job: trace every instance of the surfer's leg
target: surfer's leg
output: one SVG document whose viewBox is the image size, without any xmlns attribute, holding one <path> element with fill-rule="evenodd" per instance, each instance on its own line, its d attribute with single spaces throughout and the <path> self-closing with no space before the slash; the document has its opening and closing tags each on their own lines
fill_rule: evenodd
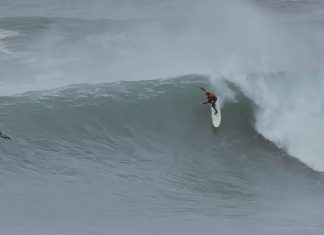
<svg viewBox="0 0 324 235">
<path fill-rule="evenodd" d="M 215 111 L 215 116 L 218 112 L 216 108 L 215 103 L 216 102 L 213 102 L 212 104 L 212 108 L 213 107 Z"/>
</svg>

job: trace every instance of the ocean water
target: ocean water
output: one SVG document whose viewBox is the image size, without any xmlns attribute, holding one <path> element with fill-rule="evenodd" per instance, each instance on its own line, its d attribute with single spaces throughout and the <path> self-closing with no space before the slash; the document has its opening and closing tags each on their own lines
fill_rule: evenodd
<svg viewBox="0 0 324 235">
<path fill-rule="evenodd" d="M 11 142 L 0 141 L 0 235 L 29 235 L 180 234 L 324 234 L 324 145 L 324 69 L 324 9 L 321 1 L 250 1 L 246 0 L 190 1 L 179 0 L 157 1 L 152 0 L 92 1 L 32 1 L 0 0 L 0 129 L 12 138 Z M 212 126 L 209 107 L 201 104 L 205 98 L 200 86 L 217 93 L 222 108 L 222 125 L 216 129 Z"/>
</svg>

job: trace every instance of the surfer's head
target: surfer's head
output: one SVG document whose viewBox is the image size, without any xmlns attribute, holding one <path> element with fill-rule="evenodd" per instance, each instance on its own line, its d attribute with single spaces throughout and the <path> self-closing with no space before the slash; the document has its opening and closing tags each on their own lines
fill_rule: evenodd
<svg viewBox="0 0 324 235">
<path fill-rule="evenodd" d="M 206 92 L 205 95 L 208 96 L 210 95 L 210 92 Z"/>
</svg>

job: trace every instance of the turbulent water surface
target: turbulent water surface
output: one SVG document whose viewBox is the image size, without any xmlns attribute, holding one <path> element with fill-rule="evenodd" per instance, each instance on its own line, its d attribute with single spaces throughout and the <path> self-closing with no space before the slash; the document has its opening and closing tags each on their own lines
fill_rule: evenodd
<svg viewBox="0 0 324 235">
<path fill-rule="evenodd" d="M 324 10 L 321 1 L 246 0 L 220 1 L 149 0 L 95 1 L 12 1 L 0 0 L 0 124 L 1 130 L 12 138 L 11 142 L 0 141 L 0 234 L 47 235 L 117 234 L 324 234 L 324 147 L 323 143 L 324 129 L 324 71 L 322 66 L 324 61 Z M 216 129 L 212 127 L 209 107 L 200 104 L 205 98 L 199 86 L 215 91 L 218 95 L 222 110 L 222 125 Z"/>
</svg>

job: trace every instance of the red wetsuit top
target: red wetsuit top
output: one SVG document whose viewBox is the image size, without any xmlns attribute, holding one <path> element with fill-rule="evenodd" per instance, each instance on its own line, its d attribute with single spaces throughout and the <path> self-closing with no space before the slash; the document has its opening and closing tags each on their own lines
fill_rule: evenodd
<svg viewBox="0 0 324 235">
<path fill-rule="evenodd" d="M 214 95 L 216 94 L 210 93 L 207 98 L 209 103 L 216 102 L 217 101 L 217 97 Z"/>
</svg>

